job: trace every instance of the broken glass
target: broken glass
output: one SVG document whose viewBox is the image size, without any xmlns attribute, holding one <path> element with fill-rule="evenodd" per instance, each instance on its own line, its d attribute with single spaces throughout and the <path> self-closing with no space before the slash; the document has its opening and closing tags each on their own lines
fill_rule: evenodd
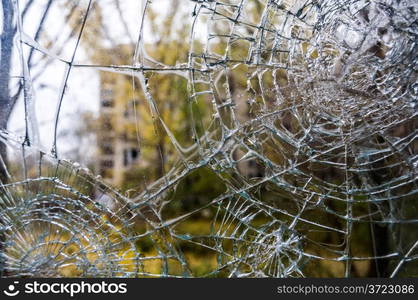
<svg viewBox="0 0 418 300">
<path fill-rule="evenodd" d="M 417 78 L 418 4 L 412 0 L 236 0 L 76 1 L 2 0 L 0 103 L 0 272 L 3 277 L 282 277 L 414 276 L 418 269 L 418 159 Z"/>
</svg>

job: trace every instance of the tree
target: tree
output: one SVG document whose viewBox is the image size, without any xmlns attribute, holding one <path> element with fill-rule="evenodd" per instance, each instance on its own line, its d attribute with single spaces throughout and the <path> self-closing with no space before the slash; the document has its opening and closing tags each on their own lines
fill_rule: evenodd
<svg viewBox="0 0 418 300">
<path fill-rule="evenodd" d="M 32 28 L 35 23 L 32 39 L 32 43 L 42 44 L 43 36 L 47 49 L 49 44 L 59 45 L 55 42 L 59 36 L 48 37 L 44 36 L 49 14 L 54 4 L 54 0 L 49 0 L 44 3 L 40 11 L 39 6 L 35 6 L 36 1 L 32 0 L 26 1 L 23 7 L 19 7 L 21 1 L 9 0 L 2 0 L 2 31 L 1 36 L 0 59 L 0 131 L 6 130 L 13 110 L 21 96 L 26 93 L 31 93 L 26 89 L 39 78 L 43 71 L 42 66 L 45 66 L 51 58 L 47 56 L 35 56 L 36 51 L 43 51 L 32 45 L 31 44 L 27 57 L 23 53 L 22 45 L 29 42 L 23 40 L 21 36 L 25 34 L 23 27 L 26 22 L 30 22 Z M 6 168 L 8 161 L 6 145 L 0 141 L 0 153 L 3 163 L 0 163 L 0 181 L 7 181 Z M 18 81 L 15 84 L 11 77 L 12 71 L 19 73 L 14 64 L 13 59 L 17 56 L 19 56 L 22 71 Z M 77 31 L 73 30 L 55 50 L 56 55 L 60 55 L 63 51 L 68 43 L 75 35 Z M 74 14 L 74 10 L 70 8 L 67 11 L 63 5 L 61 8 L 66 19 L 71 19 Z M 26 77 L 30 73 L 30 80 Z M 33 16 L 34 11 L 38 14 Z M 78 3 L 73 3 L 74 7 Z M 74 1 L 67 1 L 70 3 Z"/>
<path fill-rule="evenodd" d="M 21 97 L 27 98 L 27 94 L 30 94 L 30 86 L 39 78 L 43 71 L 42 64 L 47 64 L 50 58 L 46 55 L 36 56 L 34 52 L 41 50 L 33 45 L 31 46 L 26 57 L 22 48 L 24 43 L 22 36 L 24 35 L 23 26 L 26 21 L 35 24 L 33 28 L 34 30 L 31 43 L 40 45 L 45 29 L 50 11 L 54 4 L 54 0 L 49 0 L 44 3 L 40 11 L 34 0 L 27 0 L 21 8 L 21 1 L 15 0 L 2 0 L 2 13 L 1 20 L 2 24 L 0 54 L 0 133 L 4 133 L 7 129 L 8 123 L 14 108 Z M 7 169 L 9 163 L 6 144 L 0 140 L 0 183 L 8 182 Z M 77 31 L 72 31 L 66 39 L 55 50 L 56 55 L 60 55 L 69 41 L 74 37 Z M 15 65 L 14 60 L 18 55 L 21 66 L 21 74 L 16 84 L 12 79 L 13 72 L 19 73 Z M 67 19 L 71 18 L 75 11 L 71 10 L 63 11 Z M 26 135 L 25 143 L 30 144 L 28 129 Z M 7 274 L 7 270 L 3 270 L 0 256 L 0 270 Z M 57 36 L 52 37 L 52 42 L 57 41 Z M 32 9 L 38 14 L 34 18 Z"/>
</svg>

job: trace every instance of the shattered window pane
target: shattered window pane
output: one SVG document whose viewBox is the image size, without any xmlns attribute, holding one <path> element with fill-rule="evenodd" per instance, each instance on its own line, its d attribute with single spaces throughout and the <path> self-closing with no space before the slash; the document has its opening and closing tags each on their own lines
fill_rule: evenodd
<svg viewBox="0 0 418 300">
<path fill-rule="evenodd" d="M 412 0 L 351 0 L 347 1 L 275 0 L 167 0 L 119 1 L 15 0 L 2 2 L 0 98 L 0 270 L 3 277 L 334 277 L 415 276 L 418 269 L 418 117 L 417 2 Z"/>
</svg>

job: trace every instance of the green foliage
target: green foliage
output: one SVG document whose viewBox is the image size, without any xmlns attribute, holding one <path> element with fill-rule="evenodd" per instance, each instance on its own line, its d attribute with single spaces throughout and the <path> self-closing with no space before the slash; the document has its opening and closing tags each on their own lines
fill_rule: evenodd
<svg viewBox="0 0 418 300">
<path fill-rule="evenodd" d="M 168 216 L 179 212 L 185 213 L 200 208 L 204 207 L 209 204 L 211 200 L 215 199 L 219 195 L 225 192 L 226 188 L 224 183 L 210 170 L 206 168 L 200 168 L 191 173 L 180 181 L 175 190 L 171 192 L 170 201 L 163 212 Z M 205 209 L 196 217 L 203 218 L 212 216 L 213 212 L 213 207 L 211 206 Z"/>
</svg>

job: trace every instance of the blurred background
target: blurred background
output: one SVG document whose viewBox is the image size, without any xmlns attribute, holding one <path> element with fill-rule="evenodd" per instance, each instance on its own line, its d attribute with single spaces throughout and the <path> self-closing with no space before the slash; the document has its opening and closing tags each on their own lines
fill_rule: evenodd
<svg viewBox="0 0 418 300">
<path fill-rule="evenodd" d="M 248 273 L 250 277 L 259 276 L 364 277 L 389 276 L 407 251 L 409 259 L 397 276 L 417 276 L 416 251 L 417 224 L 416 176 L 404 173 L 405 165 L 397 165 L 400 156 L 377 152 L 369 159 L 383 170 L 348 178 L 346 173 L 367 162 L 348 157 L 344 163 L 352 167 L 348 171 L 338 166 L 344 161 L 339 154 L 321 146 L 334 143 L 330 135 L 311 142 L 304 139 L 301 127 L 309 119 L 301 120 L 298 107 L 327 107 L 329 114 L 344 118 L 332 99 L 327 103 L 310 103 L 302 96 L 294 94 L 300 70 L 317 67 L 316 62 L 338 71 L 338 63 L 349 61 L 354 50 L 344 52 L 327 41 L 329 48 L 320 49 L 308 39 L 317 30 L 310 24 L 316 17 L 314 6 L 298 1 L 239 1 L 227 0 L 216 3 L 180 0 L 138 1 L 102 0 L 98 1 L 27 0 L 2 2 L 2 21 L 0 98 L 0 127 L 15 135 L 17 140 L 73 165 L 58 172 L 62 178 L 78 178 L 72 168 L 86 168 L 100 184 L 77 183 L 77 187 L 92 199 L 98 199 L 98 191 L 135 200 L 162 188 L 157 210 L 142 210 L 131 219 L 136 236 L 149 231 L 148 219 L 156 223 L 187 216 L 165 233 L 147 235 L 125 249 L 121 247 L 118 263 L 137 276 L 185 275 L 183 262 L 176 258 L 164 262 L 160 253 L 172 253 L 164 248 L 169 244 L 182 253 L 190 276 L 225 277 Z M 2 183 L 10 181 L 9 174 L 22 174 L 22 153 L 0 143 Z M 368 203 L 374 192 L 356 191 L 369 186 L 387 186 L 398 176 L 407 176 L 401 190 L 394 188 L 383 197 L 401 197 L 403 202 L 395 208 L 387 201 Z M 89 239 L 73 243 L 69 233 L 51 234 L 45 239 L 56 239 L 66 243 L 66 247 L 53 249 L 74 256 Z M 124 242 L 123 222 L 103 213 L 99 222 L 113 223 L 107 230 L 113 244 Z M 416 132 L 416 116 L 387 129 L 398 139 L 406 139 Z M 208 162 L 202 162 L 226 135 L 229 129 L 242 145 L 228 148 Z M 24 167 L 26 178 L 55 173 L 57 167 L 51 162 L 41 171 L 36 163 Z M 56 271 L 55 276 L 83 276 L 76 263 L 68 263 Z M 301 146 L 306 142 L 312 149 L 328 153 L 310 164 L 300 163 L 300 157 L 313 156 Z M 355 83 L 368 82 L 360 67 L 349 69 L 341 78 L 349 78 Z M 354 47 L 360 38 L 352 27 L 342 33 L 347 48 Z M 367 52 L 373 61 L 384 60 L 389 48 L 377 42 L 375 51 Z M 368 85 L 366 92 L 354 84 L 346 94 L 363 99 L 376 92 Z M 382 137 L 373 131 L 366 139 L 374 146 L 362 144 L 366 148 L 384 149 Z M 276 181 L 274 174 L 279 174 L 262 156 L 277 165 L 293 169 Z M 288 36 L 280 51 L 274 52 L 277 33 L 272 28 Z M 267 121 L 267 130 L 251 122 L 281 111 L 276 118 Z M 369 1 L 360 1 L 357 10 L 367 18 Z M 409 141 L 411 157 L 416 154 L 418 145 L 416 138 Z M 267 133 L 269 126 L 283 132 L 289 139 Z M 112 207 L 112 196 L 100 197 L 102 205 Z M 147 259 L 139 270 L 136 260 L 138 253 Z M 354 189 L 346 203 L 337 199 L 348 199 L 341 189 Z M 274 71 L 266 60 L 273 55 L 275 59 Z M 93 252 L 86 260 L 93 264 L 98 259 Z M 220 205 L 212 201 L 220 197 L 228 203 Z M 393 211 L 397 211 L 406 225 L 401 225 Z M 294 218 L 303 218 L 306 222 L 293 223 Z M 273 233 L 260 239 L 262 231 Z M 335 130 L 325 122 L 324 130 Z M 239 191 L 248 186 L 248 195 Z M 366 108 L 372 100 L 363 100 Z M 25 187 L 35 195 L 35 188 Z M 321 59 L 329 55 L 331 62 Z M 300 141 L 298 146 L 288 139 Z M 234 239 L 241 239 L 239 247 Z"/>
</svg>

